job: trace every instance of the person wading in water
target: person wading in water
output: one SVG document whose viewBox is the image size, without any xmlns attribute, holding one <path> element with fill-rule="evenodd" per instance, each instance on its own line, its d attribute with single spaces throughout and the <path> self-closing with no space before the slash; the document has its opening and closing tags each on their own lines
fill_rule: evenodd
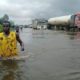
<svg viewBox="0 0 80 80">
<path fill-rule="evenodd" d="M 24 45 L 21 39 L 20 38 L 19 34 L 13 31 L 10 31 L 10 22 L 8 21 L 4 21 L 3 24 L 3 32 L 0 33 L 0 57 L 10 57 L 17 56 L 18 55 L 17 44 L 17 40 L 19 42 L 21 47 L 21 51 L 24 51 Z"/>
</svg>

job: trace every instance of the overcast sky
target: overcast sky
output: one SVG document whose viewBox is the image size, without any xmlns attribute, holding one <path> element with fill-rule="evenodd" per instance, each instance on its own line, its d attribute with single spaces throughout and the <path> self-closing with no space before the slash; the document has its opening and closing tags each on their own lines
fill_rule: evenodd
<svg viewBox="0 0 80 80">
<path fill-rule="evenodd" d="M 45 18 L 47 19 L 53 17 L 66 15 L 75 13 L 80 11 L 80 0 L 0 0 L 0 16 L 1 18 L 4 14 L 8 14 L 11 20 L 12 20 L 17 24 L 30 24 L 32 19 L 37 18 Z"/>
</svg>

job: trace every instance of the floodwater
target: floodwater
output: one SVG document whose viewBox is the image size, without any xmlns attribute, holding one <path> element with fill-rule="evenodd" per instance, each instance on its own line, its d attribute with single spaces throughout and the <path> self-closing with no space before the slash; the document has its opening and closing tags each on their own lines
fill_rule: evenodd
<svg viewBox="0 0 80 80">
<path fill-rule="evenodd" d="M 22 32 L 20 34 L 21 38 L 23 41 L 25 45 L 25 50 L 24 52 L 20 52 L 20 55 L 29 55 L 29 56 L 26 60 L 20 61 L 1 61 L 0 64 L 0 80 L 80 80 L 80 33 L 70 33 L 62 31 L 45 30 L 34 30 L 26 28 L 24 28 Z"/>
</svg>

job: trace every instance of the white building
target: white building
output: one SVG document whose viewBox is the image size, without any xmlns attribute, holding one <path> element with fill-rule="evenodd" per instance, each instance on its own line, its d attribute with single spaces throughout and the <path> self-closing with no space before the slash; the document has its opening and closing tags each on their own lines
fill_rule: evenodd
<svg viewBox="0 0 80 80">
<path fill-rule="evenodd" d="M 33 20 L 32 21 L 32 28 L 35 29 L 47 29 L 47 20 L 43 19 L 35 19 Z"/>
</svg>

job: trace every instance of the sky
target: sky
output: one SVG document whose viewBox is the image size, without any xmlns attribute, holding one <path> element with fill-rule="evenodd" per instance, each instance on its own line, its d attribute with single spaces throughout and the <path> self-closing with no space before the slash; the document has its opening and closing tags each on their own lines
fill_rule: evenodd
<svg viewBox="0 0 80 80">
<path fill-rule="evenodd" d="M 15 23 L 16 24 L 31 24 L 31 21 L 36 18 L 43 18 L 48 19 L 54 17 L 62 16 L 72 14 L 76 14 L 74 13 L 80 12 L 80 0 L 0 0 L 0 17 L 1 17 L 5 14 L 7 14 L 9 17 L 11 21 L 12 19 Z"/>
</svg>

